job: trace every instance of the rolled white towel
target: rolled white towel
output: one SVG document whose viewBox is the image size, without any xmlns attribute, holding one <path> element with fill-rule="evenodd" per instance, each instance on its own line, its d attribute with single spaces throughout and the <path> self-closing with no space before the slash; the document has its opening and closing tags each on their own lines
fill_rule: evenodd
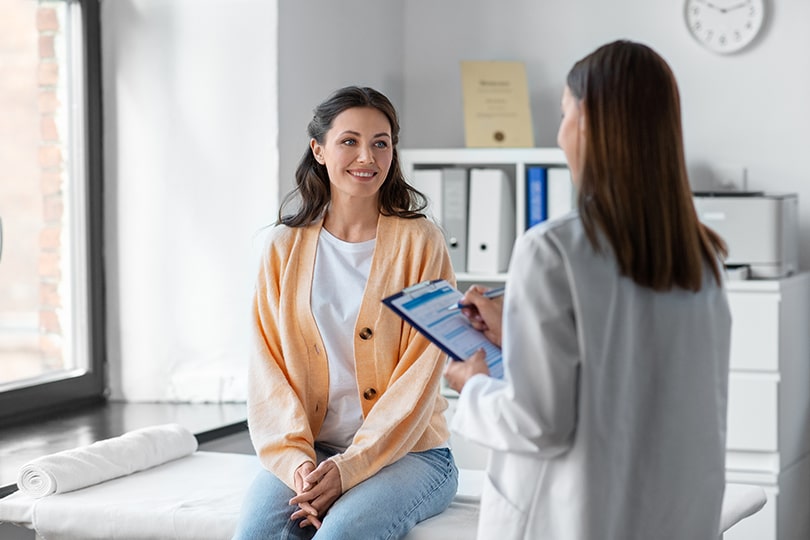
<svg viewBox="0 0 810 540">
<path fill-rule="evenodd" d="M 193 434 L 185 428 L 177 424 L 167 424 L 130 431 L 120 436 L 96 442 L 90 445 L 56 453 L 33 460 L 20 469 L 17 482 L 20 491 L 35 499 L 53 494 L 68 492 L 147 469 L 193 453 L 197 450 L 198 444 Z"/>
</svg>

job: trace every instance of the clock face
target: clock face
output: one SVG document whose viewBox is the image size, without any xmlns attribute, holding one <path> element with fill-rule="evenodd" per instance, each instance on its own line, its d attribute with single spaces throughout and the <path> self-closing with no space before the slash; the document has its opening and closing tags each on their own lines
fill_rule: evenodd
<svg viewBox="0 0 810 540">
<path fill-rule="evenodd" d="M 738 51 L 750 43 L 756 36 L 762 27 L 764 16 L 764 0 L 685 0 L 685 18 L 688 29 L 696 40 L 705 47 L 715 52 L 722 53 L 730 53 Z"/>
</svg>

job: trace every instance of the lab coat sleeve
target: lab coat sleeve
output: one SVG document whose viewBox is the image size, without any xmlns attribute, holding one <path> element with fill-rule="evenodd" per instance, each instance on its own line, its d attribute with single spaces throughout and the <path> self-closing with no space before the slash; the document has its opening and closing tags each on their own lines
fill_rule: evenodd
<svg viewBox="0 0 810 540">
<path fill-rule="evenodd" d="M 579 363 L 579 350 L 571 282 L 563 253 L 551 234 L 533 230 L 520 237 L 514 248 L 506 289 L 502 339 L 505 374 L 503 381 L 480 375 L 470 379 L 462 390 L 451 428 L 462 436 L 491 449 L 510 452 L 538 454 L 546 459 L 566 452 L 572 443 L 576 424 Z"/>
</svg>

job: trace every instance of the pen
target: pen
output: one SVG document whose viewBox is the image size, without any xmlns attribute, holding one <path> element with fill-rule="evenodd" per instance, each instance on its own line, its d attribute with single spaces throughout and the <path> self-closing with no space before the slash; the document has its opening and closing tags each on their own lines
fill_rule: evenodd
<svg viewBox="0 0 810 540">
<path fill-rule="evenodd" d="M 490 299 L 499 297 L 504 295 L 505 287 L 499 287 L 488 290 L 484 294 L 483 292 L 483 296 Z M 463 304 L 460 302 L 452 305 L 447 308 L 447 311 L 453 311 L 461 309 L 467 307 L 472 307 L 471 305 Z"/>
</svg>

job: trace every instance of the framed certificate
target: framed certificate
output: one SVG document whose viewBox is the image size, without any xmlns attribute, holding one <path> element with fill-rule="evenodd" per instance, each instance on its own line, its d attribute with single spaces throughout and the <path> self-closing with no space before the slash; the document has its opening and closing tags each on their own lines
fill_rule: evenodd
<svg viewBox="0 0 810 540">
<path fill-rule="evenodd" d="M 522 62 L 508 61 L 462 61 L 461 65 L 466 147 L 534 147 L 534 141 L 528 88 L 525 67 Z"/>
</svg>

